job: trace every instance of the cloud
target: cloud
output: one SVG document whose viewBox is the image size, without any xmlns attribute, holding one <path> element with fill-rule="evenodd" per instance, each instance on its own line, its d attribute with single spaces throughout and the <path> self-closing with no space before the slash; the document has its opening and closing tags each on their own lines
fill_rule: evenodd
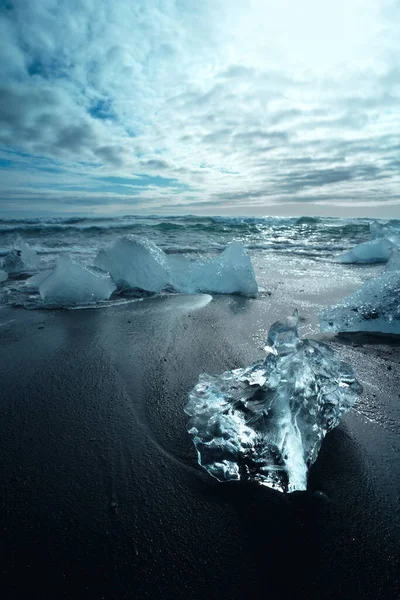
<svg viewBox="0 0 400 600">
<path fill-rule="evenodd" d="M 395 203 L 398 186 L 398 133 L 400 129 L 399 42 L 397 27 L 400 17 L 400 4 L 383 0 L 340 0 L 334 5 L 312 0 L 274 2 L 270 0 L 204 0 L 201 4 L 184 0 L 102 0 L 42 0 L 38 2 L 15 1 L 0 4 L 0 170 L 0 211 L 7 198 L 23 197 L 34 206 L 41 192 L 60 206 L 60 195 L 73 204 L 72 185 L 84 191 L 79 200 L 109 204 L 114 196 L 104 184 L 104 177 L 120 177 L 125 207 L 131 200 L 135 209 L 168 210 L 173 206 L 212 207 L 213 212 L 223 212 L 245 202 L 263 212 L 279 203 L 285 213 L 285 204 L 331 202 L 331 197 L 367 206 L 378 193 Z M 133 188 L 132 179 L 143 183 L 140 198 Z M 29 184 L 36 186 L 33 194 L 27 194 Z"/>
</svg>

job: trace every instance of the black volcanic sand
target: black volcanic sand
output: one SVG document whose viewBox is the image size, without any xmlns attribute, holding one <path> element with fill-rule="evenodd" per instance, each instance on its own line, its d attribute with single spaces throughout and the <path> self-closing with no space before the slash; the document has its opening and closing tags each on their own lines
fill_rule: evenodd
<svg viewBox="0 0 400 600">
<path fill-rule="evenodd" d="M 248 364 L 262 356 L 260 331 L 271 325 L 269 297 L 256 300 L 222 296 L 199 309 L 202 297 L 176 296 L 93 310 L 59 311 L 31 311 L 9 308 L 0 310 L 0 408 L 1 598 L 189 599 L 298 598 L 362 599 L 398 598 L 400 594 L 399 569 L 400 389 L 399 338 L 337 337 L 328 339 L 353 365 L 366 390 L 356 409 L 347 415 L 342 425 L 328 435 L 309 477 L 309 491 L 286 496 L 259 486 L 217 483 L 197 466 L 194 448 L 186 432 L 183 405 L 201 370 L 216 373 Z"/>
</svg>

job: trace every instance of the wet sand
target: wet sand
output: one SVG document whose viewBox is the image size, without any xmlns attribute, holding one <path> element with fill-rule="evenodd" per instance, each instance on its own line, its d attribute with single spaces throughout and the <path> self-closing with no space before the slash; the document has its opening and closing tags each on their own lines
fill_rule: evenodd
<svg viewBox="0 0 400 600">
<path fill-rule="evenodd" d="M 399 558 L 400 524 L 400 340 L 359 336 L 326 338 L 353 366 L 366 391 L 355 409 L 345 417 L 343 424 L 327 436 L 309 479 L 309 491 L 285 496 L 262 487 L 217 483 L 197 466 L 195 451 L 186 432 L 184 408 L 187 394 L 201 371 L 216 373 L 248 364 L 262 356 L 263 333 L 279 313 L 287 310 L 266 297 L 255 300 L 223 296 L 200 308 L 203 298 L 174 296 L 96 310 L 54 311 L 0 310 L 0 523 L 2 554 L 0 588 L 1 598 L 186 599 L 293 598 L 398 598 L 400 594 Z"/>
</svg>

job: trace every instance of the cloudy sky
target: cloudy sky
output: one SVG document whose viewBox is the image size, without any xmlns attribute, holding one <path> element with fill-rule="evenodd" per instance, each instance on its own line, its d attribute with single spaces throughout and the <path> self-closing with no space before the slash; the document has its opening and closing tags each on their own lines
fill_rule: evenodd
<svg viewBox="0 0 400 600">
<path fill-rule="evenodd" d="M 132 0 L 0 0 L 0 215 L 64 213 L 116 214 L 137 213 L 264 214 L 322 214 L 390 217 L 400 215 L 400 0 Z"/>
</svg>

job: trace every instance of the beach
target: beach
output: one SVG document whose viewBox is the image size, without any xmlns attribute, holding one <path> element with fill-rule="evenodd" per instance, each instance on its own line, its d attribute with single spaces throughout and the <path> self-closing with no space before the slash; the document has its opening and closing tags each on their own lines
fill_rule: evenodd
<svg viewBox="0 0 400 600">
<path fill-rule="evenodd" d="M 186 418 L 183 408 L 200 372 L 218 373 L 251 363 L 263 356 L 262 334 L 276 318 L 284 317 L 289 307 L 273 294 L 254 299 L 235 296 L 169 295 L 99 309 L 32 311 L 5 306 L 0 311 L 0 342 L 1 417 L 0 421 L 2 566 L 1 593 L 4 598 L 48 597 L 53 598 L 297 598 L 397 598 L 400 592 L 399 562 L 400 384 L 400 344 L 397 337 L 349 336 L 317 336 L 332 345 L 352 365 L 365 390 L 363 396 L 337 429 L 328 434 L 311 472 L 307 491 L 286 495 L 253 485 L 219 484 L 197 465 L 195 450 L 186 431 Z M 312 327 L 305 318 L 304 329 Z"/>
</svg>

